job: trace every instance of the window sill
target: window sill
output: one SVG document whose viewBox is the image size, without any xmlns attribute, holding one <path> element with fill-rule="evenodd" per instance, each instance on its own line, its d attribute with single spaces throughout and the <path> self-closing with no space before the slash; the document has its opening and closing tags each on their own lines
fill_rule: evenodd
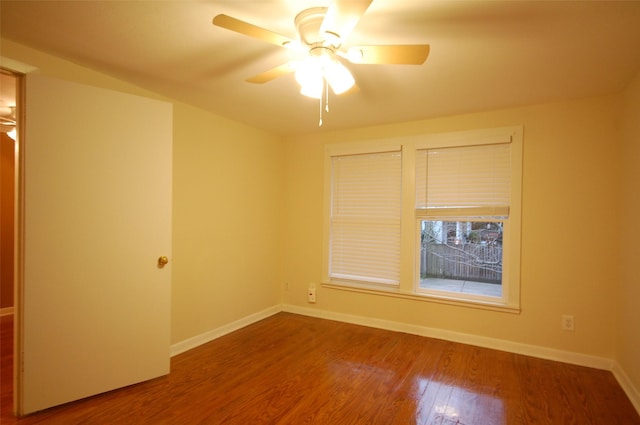
<svg viewBox="0 0 640 425">
<path fill-rule="evenodd" d="M 427 302 L 432 302 L 470 308 L 474 308 L 514 314 L 520 314 L 520 309 L 518 306 L 508 305 L 498 301 L 492 302 L 486 298 L 470 299 L 465 299 L 457 298 L 455 293 L 449 292 L 442 292 L 442 294 L 409 292 L 393 287 L 384 287 L 377 285 L 361 283 L 345 282 L 322 282 L 322 287 L 330 289 L 362 293 Z"/>
</svg>

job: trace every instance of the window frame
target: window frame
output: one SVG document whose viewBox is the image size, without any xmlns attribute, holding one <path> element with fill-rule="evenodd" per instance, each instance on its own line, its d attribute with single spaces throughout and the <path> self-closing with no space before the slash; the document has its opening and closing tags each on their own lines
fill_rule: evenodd
<svg viewBox="0 0 640 425">
<path fill-rule="evenodd" d="M 329 144 L 325 146 L 323 237 L 323 255 L 322 286 L 329 288 L 417 300 L 428 301 L 515 313 L 520 312 L 520 269 L 523 133 L 523 125 L 496 128 L 451 132 L 424 134 L 379 140 Z M 509 217 L 504 221 L 503 248 L 503 273 L 502 298 L 441 291 L 419 289 L 420 279 L 420 235 L 419 224 L 424 218 L 416 215 L 415 171 L 416 151 L 424 149 L 470 146 L 509 143 L 511 147 L 511 197 Z M 329 278 L 329 251 L 331 188 L 331 157 L 342 155 L 387 152 L 391 150 L 402 150 L 402 201 L 400 261 L 400 284 L 394 287 L 382 286 L 374 283 L 345 281 Z M 446 217 L 451 221 L 459 219 L 457 217 Z M 462 216 L 462 220 L 468 220 L 469 216 Z"/>
</svg>

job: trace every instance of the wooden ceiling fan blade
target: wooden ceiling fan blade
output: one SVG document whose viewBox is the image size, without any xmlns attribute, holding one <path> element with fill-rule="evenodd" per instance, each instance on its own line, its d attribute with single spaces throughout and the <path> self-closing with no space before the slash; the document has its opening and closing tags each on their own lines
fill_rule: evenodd
<svg viewBox="0 0 640 425">
<path fill-rule="evenodd" d="M 253 83 L 260 84 L 265 83 L 282 76 L 292 73 L 293 71 L 292 67 L 287 63 L 262 73 L 249 78 L 245 81 Z"/>
<path fill-rule="evenodd" d="M 326 34 L 340 39 L 337 45 L 341 44 L 345 40 L 355 27 L 370 5 L 373 0 L 333 0 L 329 6 L 320 28 L 321 34 Z"/>
<path fill-rule="evenodd" d="M 372 45 L 370 46 L 357 46 L 350 48 L 346 56 L 352 63 L 371 64 L 408 64 L 419 65 L 424 63 L 429 55 L 430 45 Z"/>
<path fill-rule="evenodd" d="M 224 14 L 219 14 L 213 18 L 213 24 L 220 27 L 261 40 L 283 47 L 289 43 L 295 42 L 294 40 L 282 35 L 229 16 Z"/>
</svg>

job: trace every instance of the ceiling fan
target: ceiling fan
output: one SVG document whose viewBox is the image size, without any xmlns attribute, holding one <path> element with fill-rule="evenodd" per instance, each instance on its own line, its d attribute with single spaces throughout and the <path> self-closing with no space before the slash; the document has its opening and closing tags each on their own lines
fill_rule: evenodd
<svg viewBox="0 0 640 425">
<path fill-rule="evenodd" d="M 213 24 L 217 26 L 299 52 L 305 52 L 303 60 L 292 60 L 287 63 L 247 79 L 248 82 L 262 84 L 287 74 L 294 73 L 303 95 L 320 99 L 320 126 L 322 122 L 323 97 L 325 99 L 324 109 L 328 111 L 328 99 L 329 87 L 336 94 L 346 93 L 355 85 L 354 78 L 345 64 L 392 64 L 421 65 L 426 61 L 429 51 L 429 44 L 401 45 L 366 45 L 346 47 L 345 42 L 373 0 L 333 0 L 328 7 L 315 7 L 303 10 L 293 19 L 298 37 L 293 39 L 221 13 L 213 18 Z"/>
</svg>

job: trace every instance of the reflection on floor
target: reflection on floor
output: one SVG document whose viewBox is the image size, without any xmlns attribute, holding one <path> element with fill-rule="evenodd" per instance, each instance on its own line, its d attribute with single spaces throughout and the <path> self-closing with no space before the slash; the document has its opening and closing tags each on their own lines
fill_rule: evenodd
<svg viewBox="0 0 640 425">
<path fill-rule="evenodd" d="M 433 278 L 421 279 L 420 288 L 450 292 L 488 296 L 495 297 L 501 297 L 502 293 L 502 285 L 497 284 L 460 280 Z"/>
</svg>

